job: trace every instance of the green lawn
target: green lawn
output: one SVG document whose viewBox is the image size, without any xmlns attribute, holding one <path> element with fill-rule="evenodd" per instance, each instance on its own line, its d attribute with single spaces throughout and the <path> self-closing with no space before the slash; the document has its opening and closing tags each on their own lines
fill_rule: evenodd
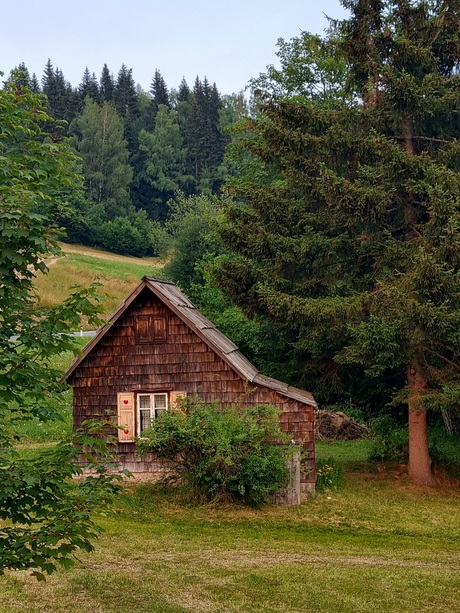
<svg viewBox="0 0 460 613">
<path fill-rule="evenodd" d="M 38 275 L 35 283 L 43 305 L 50 308 L 63 301 L 69 295 L 71 286 L 79 285 L 86 287 L 96 281 L 101 283 L 100 294 L 104 296 L 103 311 L 103 317 L 108 318 L 121 303 L 139 283 L 144 275 L 159 277 L 163 274 L 162 270 L 164 262 L 156 258 L 138 258 L 122 256 L 90 248 L 62 243 L 61 246 L 66 256 L 48 261 L 49 271 L 47 275 Z"/>
<path fill-rule="evenodd" d="M 345 485 L 339 490 L 327 490 L 299 507 L 266 506 L 260 509 L 250 509 L 236 505 L 194 505 L 151 484 L 128 484 L 111 511 L 97 518 L 104 531 L 93 554 L 81 554 L 74 570 L 57 572 L 41 584 L 24 572 L 6 574 L 0 581 L 0 613 L 83 613 L 206 612 L 305 612 L 377 612 L 460 611 L 460 484 L 445 484 L 437 490 L 413 488 L 400 466 L 394 466 L 384 472 L 374 465 L 372 472 L 361 472 L 369 465 L 358 460 L 363 455 L 363 441 L 320 445 L 320 455 L 343 459 L 346 475 Z"/>
</svg>

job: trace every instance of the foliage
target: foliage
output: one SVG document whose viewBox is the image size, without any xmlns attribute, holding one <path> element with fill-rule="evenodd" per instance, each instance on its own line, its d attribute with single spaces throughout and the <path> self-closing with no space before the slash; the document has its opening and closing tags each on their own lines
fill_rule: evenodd
<svg viewBox="0 0 460 613">
<path fill-rule="evenodd" d="M 151 132 L 142 129 L 139 134 L 139 151 L 143 157 L 144 164 L 138 176 L 153 188 L 149 208 L 150 216 L 154 219 L 165 221 L 166 213 L 166 203 L 173 197 L 175 192 L 182 190 L 186 191 L 188 183 L 194 178 L 185 174 L 186 151 L 183 145 L 183 139 L 180 133 L 180 127 L 177 120 L 177 112 L 169 108 L 165 104 L 160 104 L 156 111 L 155 129 Z"/>
<path fill-rule="evenodd" d="M 40 97 L 13 83 L 6 83 L 0 94 L 0 239 L 0 421 L 2 425 L 0 432 L 0 504 L 2 524 L 0 531 L 2 568 L 37 568 L 48 573 L 54 571 L 57 560 L 66 567 L 72 564 L 71 555 L 78 549 L 90 549 L 96 530 L 88 511 L 104 501 L 112 490 L 111 479 L 103 476 L 104 466 L 100 465 L 101 477 L 83 486 L 68 480 L 76 471 L 72 462 L 79 449 L 93 442 L 80 432 L 72 442 L 61 445 L 40 460 L 28 461 L 17 458 L 14 449 L 17 439 L 16 425 L 33 417 L 43 423 L 58 416 L 52 405 L 63 389 L 60 371 L 50 366 L 50 361 L 54 355 L 65 350 L 76 350 L 76 343 L 70 331 L 79 327 L 81 315 L 85 315 L 93 325 L 99 322 L 96 283 L 87 290 L 74 288 L 73 292 L 54 309 L 46 309 L 40 303 L 34 289 L 35 276 L 47 271 L 46 257 L 60 255 L 60 248 L 53 239 L 55 228 L 47 213 L 54 212 L 53 197 L 62 185 L 70 189 L 76 180 L 74 155 L 64 144 L 54 142 L 41 128 L 52 121 L 45 111 Z"/>
<path fill-rule="evenodd" d="M 460 293 L 460 178 L 458 162 L 458 123 L 453 112 L 460 102 L 460 80 L 456 72 L 460 56 L 459 38 L 460 7 L 458 3 L 343 1 L 352 14 L 336 26 L 341 50 L 349 66 L 348 80 L 354 102 L 330 106 L 296 97 L 270 98 L 260 106 L 260 115 L 241 126 L 233 145 L 239 154 L 240 174 L 228 183 L 236 201 L 226 201 L 219 231 L 228 254 L 221 257 L 216 279 L 246 314 L 267 316 L 287 339 L 301 366 L 300 382 L 311 382 L 313 393 L 320 385 L 345 399 L 354 391 L 351 382 L 376 379 L 390 394 L 403 386 L 410 427 L 410 473 L 418 483 L 432 483 L 426 437 L 426 409 L 436 395 L 439 405 L 451 404 L 452 390 L 460 387 L 459 351 Z"/>
<path fill-rule="evenodd" d="M 373 460 L 393 462 L 406 462 L 408 458 L 408 428 L 400 425 L 387 414 L 374 420 L 372 426 L 372 430 L 375 435 L 369 452 L 369 459 Z M 460 438 L 454 434 L 450 434 L 440 425 L 434 425 L 429 432 L 428 443 L 431 458 L 435 467 L 443 470 L 448 474 L 457 479 L 460 477 Z"/>
<path fill-rule="evenodd" d="M 374 460 L 397 462 L 406 462 L 408 458 L 408 433 L 407 428 L 398 424 L 388 415 L 382 415 L 374 420 L 372 424 L 372 431 L 375 435 L 369 455 L 369 459 Z"/>
<path fill-rule="evenodd" d="M 430 452 L 434 465 L 443 469 L 450 475 L 460 481 L 460 437 L 447 432 L 444 428 L 438 426 L 430 429 L 429 436 L 429 444 Z"/>
<path fill-rule="evenodd" d="M 123 123 L 112 104 L 106 102 L 100 107 L 92 98 L 86 98 L 82 114 L 73 122 L 74 141 L 76 149 L 82 157 L 85 178 L 87 198 L 94 204 L 102 204 L 110 218 L 124 214 L 130 202 L 129 197 L 129 188 L 132 178 L 132 170 L 128 162 L 129 155 L 124 134 Z"/>
<path fill-rule="evenodd" d="M 279 60 L 280 68 L 269 65 L 266 73 L 262 73 L 257 77 L 250 80 L 249 85 L 257 99 L 299 97 L 307 101 L 320 102 L 331 107 L 338 102 L 351 100 L 351 95 L 346 90 L 346 82 L 348 71 L 347 62 L 341 49 L 339 37 L 332 35 L 326 38 L 303 31 L 300 36 L 294 37 L 287 41 L 280 37 L 277 42 L 278 50 L 276 54 Z"/>
<path fill-rule="evenodd" d="M 1 465 L 2 479 L 0 490 L 0 520 L 9 520 L 0 529 L 0 575 L 6 570 L 38 569 L 31 573 L 41 581 L 60 566 L 69 569 L 75 564 L 74 554 L 79 550 L 88 552 L 94 549 L 92 542 L 101 531 L 92 518 L 92 512 L 107 505 L 120 488 L 117 484 L 122 476 L 106 474 L 113 458 L 105 440 L 94 437 L 106 426 L 113 426 L 108 422 L 98 422 L 94 424 L 88 422 L 68 440 L 30 459 L 19 458 L 13 450 L 7 459 L 3 456 Z M 83 453 L 96 473 L 76 482 L 73 478 L 82 474 L 82 470 L 78 467 L 78 456 Z"/>
<path fill-rule="evenodd" d="M 173 410 L 162 414 L 143 435 L 138 444 L 141 454 L 150 451 L 171 462 L 174 475 L 186 484 L 195 495 L 210 500 L 222 495 L 229 496 L 249 504 L 257 505 L 268 500 L 269 495 L 274 493 L 286 484 L 288 475 L 286 460 L 288 455 L 287 438 L 279 428 L 277 410 L 272 406 L 265 405 L 256 407 L 219 409 L 214 405 L 207 406 L 199 403 L 183 403 L 182 410 Z"/>
<path fill-rule="evenodd" d="M 316 466 L 316 489 L 318 492 L 323 491 L 326 489 L 337 489 L 343 484 L 344 478 L 342 465 L 338 463 L 332 458 L 329 458 L 325 460 L 322 459 L 317 461 Z"/>
<path fill-rule="evenodd" d="M 171 237 L 174 250 L 170 263 L 165 267 L 165 275 L 171 277 L 184 291 L 188 292 L 193 283 L 203 283 L 202 274 L 198 266 L 199 262 L 206 256 L 219 250 L 219 243 L 213 228 L 213 223 L 219 212 L 220 200 L 215 196 L 198 195 L 188 196 L 182 193 L 177 193 L 174 199 L 169 201 L 169 215 L 165 225 L 165 229 Z"/>
</svg>

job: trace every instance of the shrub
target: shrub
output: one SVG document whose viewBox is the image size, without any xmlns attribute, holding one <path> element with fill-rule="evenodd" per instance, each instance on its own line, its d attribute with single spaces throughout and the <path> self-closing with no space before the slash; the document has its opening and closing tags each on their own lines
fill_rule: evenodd
<svg viewBox="0 0 460 613">
<path fill-rule="evenodd" d="M 318 460 L 316 466 L 316 491 L 322 491 L 329 488 L 336 489 L 342 485 L 344 479 L 342 466 L 336 462 L 332 457 L 325 460 Z"/>
<path fill-rule="evenodd" d="M 403 427 L 399 425 L 388 415 L 383 415 L 372 422 L 372 432 L 376 435 L 369 455 L 369 459 L 374 460 L 397 462 L 408 462 L 408 434 L 407 427 Z"/>
<path fill-rule="evenodd" d="M 460 479 L 460 437 L 449 433 L 443 427 L 436 427 L 429 430 L 429 445 L 430 455 L 435 466 L 443 468 L 448 474 L 457 479 Z"/>
<path fill-rule="evenodd" d="M 277 408 L 269 405 L 244 408 L 227 408 L 219 409 L 214 405 L 184 402 L 181 410 L 173 410 L 166 412 L 153 422 L 152 427 L 143 433 L 142 439 L 138 441 L 139 453 L 152 452 L 172 462 L 174 476 L 182 482 L 195 497 L 208 500 L 224 495 L 251 505 L 257 505 L 268 500 L 269 496 L 287 484 L 289 474 L 286 463 L 289 453 L 287 436 L 280 431 Z"/>
</svg>

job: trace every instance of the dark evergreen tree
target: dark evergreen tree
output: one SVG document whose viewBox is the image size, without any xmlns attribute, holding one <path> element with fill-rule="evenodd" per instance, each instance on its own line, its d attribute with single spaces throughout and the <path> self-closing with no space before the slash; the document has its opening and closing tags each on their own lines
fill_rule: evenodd
<svg viewBox="0 0 460 613">
<path fill-rule="evenodd" d="M 313 384 L 334 385 L 341 371 L 386 383 L 389 400 L 393 394 L 391 382 L 406 379 L 399 397 L 409 408 L 409 473 L 418 484 L 433 484 L 427 441 L 427 408 L 458 407 L 460 396 L 460 175 L 457 110 L 460 105 L 460 4 L 459 0 L 433 1 L 393 0 L 341 0 L 352 16 L 337 25 L 354 95 L 352 104 L 335 105 L 334 109 L 301 98 L 267 99 L 256 119 L 248 121 L 238 136 L 240 178 L 231 181 L 231 189 L 241 200 L 228 207 L 220 234 L 233 255 L 223 258 L 216 274 L 221 284 L 248 313 L 262 314 L 287 332 L 292 352 Z"/>
<path fill-rule="evenodd" d="M 27 88 L 31 89 L 30 84 L 31 86 L 31 81 L 29 72 L 25 64 L 22 62 L 10 72 L 10 76 L 9 81 L 14 82 L 16 86 L 23 88 L 27 87 Z"/>
<path fill-rule="evenodd" d="M 109 102 L 113 100 L 114 91 L 115 85 L 114 81 L 113 76 L 110 72 L 106 64 L 104 64 L 101 75 L 100 82 L 100 92 L 101 100 L 104 101 Z"/>
<path fill-rule="evenodd" d="M 82 103 L 84 102 L 87 96 L 96 102 L 100 102 L 100 94 L 98 82 L 96 77 L 94 73 L 90 74 L 88 67 L 86 67 L 83 76 L 82 80 L 78 88 L 79 93 Z"/>
<path fill-rule="evenodd" d="M 30 88 L 33 93 L 40 93 L 41 89 L 40 84 L 35 73 L 33 73 L 31 78 L 30 81 Z"/>
<path fill-rule="evenodd" d="M 177 94 L 177 101 L 178 103 L 185 102 L 190 103 L 191 101 L 191 91 L 184 77 L 183 77 L 179 86 Z"/>
<path fill-rule="evenodd" d="M 64 120 L 66 123 L 57 124 L 53 126 L 46 126 L 51 130 L 60 129 L 63 134 L 67 134 L 67 125 L 74 117 L 78 109 L 75 106 L 75 99 L 74 92 L 70 84 L 66 81 L 62 72 L 59 68 L 54 69 L 50 59 L 47 61 L 42 79 L 42 92 L 46 95 L 50 114 L 57 120 Z"/>
<path fill-rule="evenodd" d="M 195 177 L 195 190 L 211 193 L 218 191 L 220 186 L 218 175 L 218 168 L 223 160 L 225 143 L 223 134 L 220 125 L 219 112 L 221 105 L 220 96 L 215 84 L 211 87 L 206 77 L 202 83 L 197 76 L 194 87 L 190 111 L 188 118 L 186 137 L 188 152 L 189 174 Z"/>
<path fill-rule="evenodd" d="M 135 120 L 139 115 L 139 103 L 135 83 L 132 74 L 132 69 L 129 69 L 123 64 L 118 74 L 118 76 L 113 94 L 113 98 L 116 109 L 118 113 L 124 120 L 131 121 Z"/>
<path fill-rule="evenodd" d="M 139 101 L 135 83 L 132 74 L 132 69 L 127 69 L 125 65 L 121 66 L 116 83 L 113 96 L 113 101 L 116 109 L 119 115 L 123 120 L 125 131 L 125 136 L 131 156 L 135 155 L 138 147 L 138 141 L 137 139 L 139 131 L 137 121 L 140 115 Z"/>
<path fill-rule="evenodd" d="M 156 68 L 150 90 L 152 97 L 149 109 L 148 117 L 147 130 L 153 131 L 155 125 L 155 121 L 159 105 L 163 105 L 171 108 L 168 90 L 160 71 Z"/>
</svg>

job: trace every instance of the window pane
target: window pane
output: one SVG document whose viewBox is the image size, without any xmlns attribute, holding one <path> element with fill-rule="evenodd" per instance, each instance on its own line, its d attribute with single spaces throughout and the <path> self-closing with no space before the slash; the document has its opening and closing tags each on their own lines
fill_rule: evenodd
<svg viewBox="0 0 460 613">
<path fill-rule="evenodd" d="M 144 410 L 140 410 L 140 430 L 141 432 L 150 427 L 151 425 L 151 416 L 150 409 L 142 409 Z"/>
<path fill-rule="evenodd" d="M 154 398 L 154 405 L 156 409 L 166 409 L 166 397 L 165 393 L 160 395 L 155 395 Z"/>
<path fill-rule="evenodd" d="M 139 405 L 140 409 L 146 409 L 151 407 L 150 396 L 151 395 L 140 395 L 139 398 Z"/>
</svg>

